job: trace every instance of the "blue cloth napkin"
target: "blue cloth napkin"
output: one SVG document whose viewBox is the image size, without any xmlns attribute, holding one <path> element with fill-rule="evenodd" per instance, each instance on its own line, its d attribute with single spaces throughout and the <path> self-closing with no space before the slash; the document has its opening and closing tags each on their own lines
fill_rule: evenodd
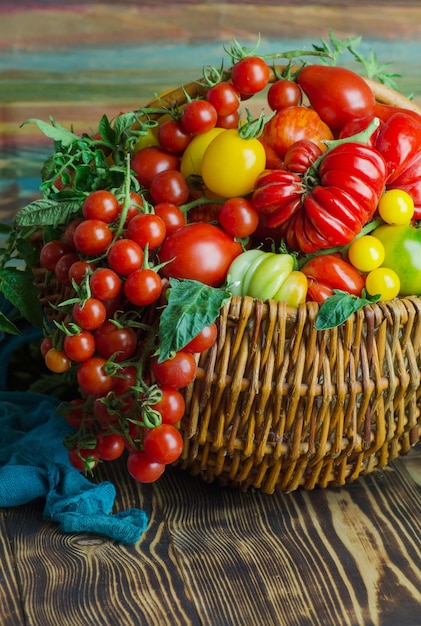
<svg viewBox="0 0 421 626">
<path fill-rule="evenodd" d="M 87 532 L 105 536 L 126 544 L 135 543 L 147 527 L 148 519 L 144 510 L 132 509 L 112 514 L 116 491 L 114 485 L 107 480 L 95 485 L 70 464 L 63 439 L 70 429 L 63 416 L 56 411 L 60 400 L 45 394 L 8 391 L 0 388 L 0 507 L 10 507 L 25 504 L 40 498 L 45 498 L 44 517 L 56 521 L 64 532 Z M 0 383 L 5 385 L 7 368 L 14 346 L 21 345 L 23 340 L 33 340 L 35 330 L 27 329 L 20 338 L 3 336 L 0 340 L 0 367 L 2 371 Z"/>
</svg>

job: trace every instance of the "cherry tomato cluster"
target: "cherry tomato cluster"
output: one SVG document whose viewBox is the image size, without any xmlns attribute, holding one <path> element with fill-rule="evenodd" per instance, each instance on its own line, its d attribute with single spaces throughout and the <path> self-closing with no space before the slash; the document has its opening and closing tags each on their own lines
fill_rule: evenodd
<svg viewBox="0 0 421 626">
<path fill-rule="evenodd" d="M 171 280 L 192 280 L 236 294 L 284 301 L 292 307 L 309 300 L 323 302 L 339 289 L 358 298 L 364 291 L 385 301 L 403 292 L 393 240 L 418 239 L 413 234 L 382 231 L 382 225 L 416 230 L 414 222 L 421 214 L 421 116 L 378 106 L 367 82 L 352 71 L 337 66 L 315 65 L 288 66 L 281 72 L 255 53 L 244 54 L 213 81 L 202 79 L 200 96 L 186 98 L 162 109 L 129 150 L 129 171 L 123 187 L 99 188 L 86 193 L 78 211 L 62 228 L 59 236 L 43 244 L 39 264 L 56 279 L 66 296 L 57 308 L 60 316 L 40 346 L 47 366 L 53 372 L 75 371 L 80 397 L 70 402 L 64 414 L 78 434 L 68 440 L 70 461 L 81 470 L 92 470 L 100 460 L 114 460 L 128 450 L 127 467 L 132 478 L 150 483 L 182 455 L 183 441 L 179 428 L 185 409 L 183 391 L 197 376 L 197 355 L 211 348 L 217 338 L 217 323 L 206 325 L 169 358 L 161 360 L 150 313 L 163 309 Z M 270 113 L 253 119 L 247 104 L 256 93 L 266 97 Z M 106 157 L 112 166 L 114 151 L 106 150 Z"/>
</svg>

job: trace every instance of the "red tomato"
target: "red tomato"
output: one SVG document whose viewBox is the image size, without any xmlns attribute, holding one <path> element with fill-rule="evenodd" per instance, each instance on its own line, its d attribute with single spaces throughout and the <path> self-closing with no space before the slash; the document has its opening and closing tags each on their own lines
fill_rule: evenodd
<svg viewBox="0 0 421 626">
<path fill-rule="evenodd" d="M 242 252 L 242 247 L 240 243 L 236 242 L 222 230 L 213 225 L 204 223 L 193 223 L 179 229 L 165 239 L 160 250 L 160 261 L 167 264 L 160 271 L 165 278 L 183 278 L 197 280 L 211 286 L 217 287 L 224 282 L 229 267 L 234 258 Z"/>
<path fill-rule="evenodd" d="M 239 197 L 229 199 L 222 204 L 218 213 L 218 221 L 226 232 L 233 237 L 242 238 L 249 237 L 257 228 L 259 221 L 258 213 L 254 208 L 252 203 L 247 198 Z"/>
<path fill-rule="evenodd" d="M 126 276 L 137 269 L 141 267 L 144 259 L 144 253 L 142 248 L 134 241 L 130 239 L 119 239 L 110 246 L 108 253 L 108 261 L 110 268 L 114 270 L 119 276 Z"/>
<path fill-rule="evenodd" d="M 100 300 L 110 300 L 116 297 L 120 293 L 122 284 L 119 276 L 112 270 L 108 268 L 97 268 L 91 276 L 89 282 L 92 296 Z"/>
<path fill-rule="evenodd" d="M 41 248 L 40 255 L 40 262 L 41 266 L 52 272 L 54 272 L 57 263 L 60 258 L 71 251 L 70 247 L 65 243 L 58 240 L 54 240 L 47 243 Z"/>
<path fill-rule="evenodd" d="M 178 156 L 155 146 L 150 146 L 142 149 L 133 156 L 130 166 L 135 173 L 138 180 L 143 187 L 149 189 L 152 180 L 156 174 L 163 171 L 173 169 L 178 169 L 179 165 L 179 160 Z"/>
<path fill-rule="evenodd" d="M 150 483 L 155 481 L 162 475 L 165 470 L 165 464 L 152 461 L 143 450 L 134 450 L 130 452 L 127 461 L 127 468 L 130 475 L 137 481 L 143 483 Z"/>
<path fill-rule="evenodd" d="M 95 334 L 95 347 L 98 353 L 105 358 L 109 359 L 113 354 L 115 362 L 121 362 L 131 357 L 135 352 L 137 345 L 137 336 L 135 330 L 130 326 L 126 326 L 122 327 L 118 326 L 111 321 L 107 320 L 98 328 Z"/>
<path fill-rule="evenodd" d="M 302 106 L 294 106 L 279 110 L 266 124 L 261 138 L 268 143 L 274 150 L 278 156 L 283 157 L 289 148 L 297 141 L 306 139 L 314 142 L 323 150 L 325 147 L 322 140 L 329 140 L 333 139 L 333 135 L 329 127 L 320 117 L 316 111 Z"/>
<path fill-rule="evenodd" d="M 152 461 L 165 464 L 169 464 L 175 462 L 181 454 L 183 449 L 183 439 L 181 434 L 173 425 L 167 424 L 162 424 L 147 431 L 143 442 L 144 452 Z"/>
<path fill-rule="evenodd" d="M 189 143 L 192 137 L 190 133 L 185 129 L 180 121 L 171 119 L 161 124 L 158 128 L 158 140 L 161 148 L 171 153 L 178 153 L 183 152 Z"/>
<path fill-rule="evenodd" d="M 186 221 L 184 213 L 180 209 L 176 204 L 168 202 L 163 202 L 155 205 L 154 209 L 155 211 L 155 215 L 160 217 L 164 223 L 166 228 L 166 235 L 168 236 L 180 228 L 186 225 Z"/>
<path fill-rule="evenodd" d="M 193 353 L 199 353 L 203 352 L 211 347 L 215 342 L 217 338 L 218 332 L 216 322 L 210 325 L 203 328 L 198 335 L 191 340 L 183 349 Z"/>
<path fill-rule="evenodd" d="M 240 102 L 240 95 L 237 89 L 230 83 L 226 81 L 222 81 L 210 87 L 206 95 L 206 99 L 214 106 L 218 114 L 218 118 L 225 117 L 234 113 L 238 110 Z"/>
<path fill-rule="evenodd" d="M 309 287 L 307 297 L 308 300 L 322 301 L 328 296 L 333 294 L 334 289 L 345 291 L 355 295 L 360 296 L 365 283 L 363 276 L 349 263 L 343 259 L 340 255 L 332 254 L 326 254 L 313 257 L 301 267 L 301 271 L 306 274 L 309 280 Z"/>
<path fill-rule="evenodd" d="M 168 387 L 176 389 L 184 388 L 194 380 L 197 368 L 196 362 L 194 356 L 189 351 L 180 350 L 171 358 L 159 363 L 157 357 L 153 357 L 151 361 L 151 370 L 158 384 L 163 387 Z"/>
<path fill-rule="evenodd" d="M 72 314 L 74 322 L 83 329 L 88 330 L 94 330 L 100 327 L 104 322 L 106 318 L 106 309 L 102 301 L 92 297 L 81 302 L 77 302 L 73 305 Z"/>
<path fill-rule="evenodd" d="M 262 90 L 267 86 L 270 76 L 268 64 L 262 58 L 254 56 L 249 56 L 241 59 L 234 64 L 231 70 L 231 80 L 235 88 L 242 94 L 249 96 L 257 93 Z"/>
<path fill-rule="evenodd" d="M 175 424 L 179 422 L 183 416 L 185 411 L 185 401 L 183 395 L 176 389 L 168 387 L 161 387 L 162 397 L 157 403 L 150 405 L 150 408 L 160 413 L 162 419 L 162 423 L 169 424 Z"/>
<path fill-rule="evenodd" d="M 98 219 L 108 223 L 114 222 L 119 212 L 119 205 L 116 197 L 110 192 L 106 190 L 96 190 L 89 194 L 84 201 L 82 205 L 82 213 L 86 219 Z"/>
<path fill-rule="evenodd" d="M 107 461 L 111 461 L 120 457 L 123 453 L 125 449 L 125 446 L 123 437 L 117 433 L 108 432 L 106 429 L 98 432 L 96 436 L 97 442 L 94 451 L 100 459 Z"/>
<path fill-rule="evenodd" d="M 77 444 L 69 451 L 68 456 L 71 465 L 80 471 L 87 473 L 91 472 L 95 468 L 98 463 L 99 458 L 98 457 L 94 450 L 81 448 Z"/>
<path fill-rule="evenodd" d="M 135 241 L 140 247 L 144 249 L 147 243 L 149 250 L 151 250 L 160 246 L 164 240 L 166 235 L 166 228 L 164 220 L 158 215 L 150 213 L 136 215 L 129 223 L 127 230 L 127 237 Z"/>
<path fill-rule="evenodd" d="M 180 122 L 186 131 L 194 135 L 204 133 L 215 127 L 218 115 L 218 114 L 214 106 L 209 101 L 199 99 L 188 102 L 181 113 Z"/>
<path fill-rule="evenodd" d="M 153 303 L 160 297 L 162 290 L 162 280 L 159 274 L 152 269 L 148 268 L 139 268 L 130 274 L 127 278 L 124 285 L 124 292 L 127 299 L 136 306 L 146 306 Z"/>
<path fill-rule="evenodd" d="M 166 170 L 155 175 L 150 184 L 150 193 L 154 204 L 162 202 L 170 202 L 179 206 L 187 202 L 190 191 L 185 177 L 179 170 Z"/>
<path fill-rule="evenodd" d="M 77 373 L 77 381 L 84 395 L 104 396 L 112 390 L 113 386 L 113 377 L 105 372 L 104 367 L 107 361 L 100 357 L 93 356 L 82 363 L 79 367 Z"/>
<path fill-rule="evenodd" d="M 90 331 L 86 330 L 82 330 L 78 333 L 73 335 L 66 335 L 64 339 L 63 346 L 65 352 L 70 359 L 77 362 L 81 362 L 92 356 L 95 350 L 95 342 L 94 337 Z"/>
<path fill-rule="evenodd" d="M 301 69 L 298 75 L 297 82 L 307 96 L 311 105 L 319 115 L 322 120 L 333 130 L 338 130 L 351 119 L 374 114 L 375 98 L 370 88 L 361 76 L 348 69 L 336 66 L 308 65 Z"/>
<path fill-rule="evenodd" d="M 74 232 L 73 237 L 74 244 L 77 250 L 81 253 L 90 256 L 95 256 L 103 253 L 106 251 L 112 240 L 112 233 L 108 225 L 104 221 L 96 219 L 89 219 L 79 223 Z"/>
<path fill-rule="evenodd" d="M 267 98 L 270 109 L 278 111 L 287 107 L 301 105 L 302 103 L 302 91 L 295 81 L 287 79 L 280 79 L 271 84 L 268 91 Z"/>
</svg>

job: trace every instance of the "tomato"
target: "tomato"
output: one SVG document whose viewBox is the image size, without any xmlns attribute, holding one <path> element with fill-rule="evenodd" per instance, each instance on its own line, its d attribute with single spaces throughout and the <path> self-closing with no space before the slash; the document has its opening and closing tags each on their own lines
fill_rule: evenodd
<svg viewBox="0 0 421 626">
<path fill-rule="evenodd" d="M 293 106 L 279 110 L 266 124 L 262 136 L 262 137 L 275 151 L 278 156 L 284 157 L 288 149 L 295 143 L 300 140 L 310 140 L 323 150 L 325 149 L 324 140 L 329 140 L 333 139 L 333 134 L 328 126 L 320 117 L 316 111 L 302 106 Z"/>
<path fill-rule="evenodd" d="M 395 271 L 389 268 L 384 267 L 380 267 L 373 270 L 367 274 L 365 287 L 368 294 L 373 296 L 380 295 L 379 301 L 388 301 L 398 296 L 400 289 L 400 282 L 399 277 Z"/>
<path fill-rule="evenodd" d="M 409 224 L 411 221 L 414 214 L 414 202 L 411 196 L 406 191 L 398 189 L 389 189 L 380 198 L 378 206 L 378 211 L 382 219 L 388 224 L 401 225 Z"/>
<path fill-rule="evenodd" d="M 188 102 L 185 106 L 181 114 L 180 120 L 181 124 L 186 131 L 194 135 L 207 132 L 216 126 L 218 114 L 212 103 L 206 100 L 198 99 Z"/>
<path fill-rule="evenodd" d="M 57 262 L 60 258 L 71 251 L 70 247 L 65 243 L 59 240 L 53 240 L 43 245 L 40 252 L 40 262 L 41 266 L 50 271 L 54 273 Z"/>
<path fill-rule="evenodd" d="M 53 347 L 46 352 L 44 359 L 46 367 L 51 371 L 55 373 L 62 373 L 70 369 L 71 365 L 70 359 L 64 350 L 59 350 Z"/>
<path fill-rule="evenodd" d="M 67 286 L 71 286 L 71 283 L 69 275 L 69 271 L 73 264 L 79 261 L 80 259 L 79 255 L 74 252 L 69 252 L 60 257 L 57 262 L 54 269 L 54 273 L 56 277 L 60 284 Z"/>
<path fill-rule="evenodd" d="M 165 239 L 160 250 L 160 262 L 165 264 L 160 271 L 165 278 L 184 278 L 197 280 L 214 287 L 220 286 L 224 282 L 229 266 L 235 257 L 242 252 L 241 244 L 235 241 L 221 229 L 211 224 L 201 223 L 193 223 L 179 229 Z"/>
<path fill-rule="evenodd" d="M 90 331 L 86 330 L 81 330 L 80 332 L 73 335 L 66 335 L 63 344 L 64 351 L 66 354 L 72 361 L 81 362 L 92 356 L 95 350 L 95 342 L 94 337 Z"/>
<path fill-rule="evenodd" d="M 51 337 L 44 337 L 41 342 L 40 347 L 40 352 L 43 358 L 45 358 L 46 353 L 53 347 L 53 342 Z"/>
<path fill-rule="evenodd" d="M 143 249 L 148 245 L 149 250 L 155 249 L 161 245 L 165 238 L 166 234 L 166 228 L 164 220 L 157 214 L 148 213 L 146 214 L 140 214 L 136 216 L 129 222 L 127 230 L 127 237 L 133 240 Z"/>
<path fill-rule="evenodd" d="M 249 56 L 241 59 L 235 63 L 231 69 L 231 80 L 235 88 L 242 94 L 249 96 L 257 93 L 262 90 L 267 86 L 270 76 L 268 64 L 262 58 L 255 56 Z"/>
<path fill-rule="evenodd" d="M 171 424 L 161 424 L 161 425 L 147 431 L 143 442 L 144 452 L 152 461 L 165 464 L 169 464 L 175 462 L 181 454 L 183 449 L 183 438 L 179 431 Z"/>
<path fill-rule="evenodd" d="M 174 232 L 180 228 L 186 225 L 186 220 L 184 214 L 178 206 L 172 203 L 166 202 L 156 204 L 154 208 L 155 214 L 157 216 L 164 222 L 167 236 L 171 235 Z"/>
<path fill-rule="evenodd" d="M 314 141 L 307 139 L 302 140 L 299 140 L 292 144 L 287 150 L 284 156 L 283 163 L 284 167 L 291 172 L 300 173 L 305 173 L 322 153 L 321 149 Z"/>
<path fill-rule="evenodd" d="M 190 176 L 201 176 L 201 170 L 203 155 L 206 149 L 216 136 L 223 132 L 224 128 L 213 128 L 205 133 L 195 136 L 189 144 L 181 157 L 180 168 L 180 172 L 187 178 Z"/>
<path fill-rule="evenodd" d="M 403 296 L 416 295 L 421 295 L 421 230 L 410 225 L 390 225 L 386 224 L 374 230 L 372 234 L 382 242 L 385 250 L 384 266 L 393 269 L 399 277 L 400 283 L 399 295 Z"/>
<path fill-rule="evenodd" d="M 355 239 L 350 245 L 348 249 L 348 258 L 351 264 L 358 270 L 362 272 L 368 272 L 382 265 L 385 255 L 384 247 L 379 239 L 371 235 L 365 235 Z"/>
<path fill-rule="evenodd" d="M 100 327 L 104 322 L 106 318 L 106 310 L 103 302 L 95 298 L 90 297 L 83 301 L 74 303 L 72 310 L 72 314 L 74 322 L 83 329 L 91 331 Z"/>
<path fill-rule="evenodd" d="M 374 144 L 376 148 L 382 155 L 386 162 L 387 174 L 387 184 L 393 183 L 405 169 L 410 159 L 417 155 L 421 148 L 421 121 L 417 120 L 403 112 L 397 112 L 384 123 L 380 127 Z"/>
<path fill-rule="evenodd" d="M 220 129 L 237 129 L 239 125 L 240 119 L 240 113 L 237 109 L 235 112 L 225 116 L 218 116 L 216 127 Z"/>
<path fill-rule="evenodd" d="M 119 205 L 119 209 L 121 213 L 124 209 L 126 213 L 124 224 L 127 228 L 128 223 L 136 216 L 138 215 L 144 203 L 142 196 L 137 193 L 132 191 L 129 195 L 129 199 L 128 206 L 124 207 L 124 203 Z"/>
<path fill-rule="evenodd" d="M 162 292 L 162 281 L 160 275 L 152 269 L 148 268 L 140 268 L 129 274 L 124 285 L 124 293 L 129 302 L 130 302 L 136 306 L 146 306 L 158 300 Z"/>
<path fill-rule="evenodd" d="M 87 196 L 82 205 L 82 212 L 85 219 L 97 219 L 107 223 L 113 222 L 116 218 L 119 212 L 119 206 L 117 198 L 110 192 L 106 190 L 97 190 L 92 192 Z"/>
<path fill-rule="evenodd" d="M 151 370 L 159 386 L 177 389 L 184 388 L 194 380 L 196 373 L 197 366 L 194 356 L 189 352 L 185 350 L 179 350 L 172 358 L 159 362 L 158 357 L 153 357 L 151 363 Z"/>
<path fill-rule="evenodd" d="M 215 342 L 217 338 L 218 334 L 217 326 L 215 322 L 210 325 L 203 328 L 198 335 L 195 336 L 189 343 L 185 345 L 184 350 L 194 353 L 199 353 L 203 352 L 211 347 Z"/>
<path fill-rule="evenodd" d="M 162 149 L 172 153 L 179 153 L 184 151 L 192 138 L 191 134 L 185 129 L 180 121 L 176 120 L 168 120 L 158 126 L 158 141 Z"/>
<path fill-rule="evenodd" d="M 143 483 L 150 483 L 154 482 L 162 475 L 165 470 L 166 465 L 165 464 L 152 461 L 143 450 L 134 450 L 130 452 L 127 461 L 127 470 L 134 480 Z"/>
<path fill-rule="evenodd" d="M 386 186 L 387 189 L 399 189 L 402 191 L 406 191 L 411 197 L 414 203 L 414 219 L 418 221 L 421 220 L 421 148 L 415 155 L 406 162 L 405 167 L 392 183 L 388 183 Z"/>
<path fill-rule="evenodd" d="M 105 358 L 94 356 L 80 364 L 77 371 L 77 381 L 84 395 L 104 396 L 112 390 L 113 386 L 113 377 L 105 372 L 104 366 L 105 366 L 107 362 Z"/>
<path fill-rule="evenodd" d="M 206 149 L 203 155 L 201 171 L 204 183 L 208 189 L 222 197 L 227 198 L 246 195 L 253 190 L 257 177 L 264 169 L 266 165 L 266 156 L 264 148 L 260 141 L 256 138 L 244 139 L 235 128 L 218 134 Z"/>
<path fill-rule="evenodd" d="M 102 301 L 106 300 L 110 300 L 116 297 L 120 293 L 122 285 L 120 277 L 111 268 L 97 268 L 90 277 L 89 282 L 92 297 L 93 297 Z"/>
<path fill-rule="evenodd" d="M 70 461 L 71 465 L 80 471 L 87 473 L 91 472 L 97 465 L 99 458 L 95 451 L 90 449 L 83 448 L 76 444 L 68 453 L 69 463 Z"/>
<path fill-rule="evenodd" d="M 298 106 L 302 104 L 302 92 L 299 86 L 295 81 L 287 79 L 279 79 L 270 85 L 267 95 L 267 100 L 269 105 L 272 110 L 278 111 L 285 108 L 293 106 Z"/>
<path fill-rule="evenodd" d="M 70 265 L 68 272 L 68 278 L 71 283 L 75 282 L 78 285 L 80 285 L 85 277 L 90 274 L 95 268 L 94 264 L 83 260 L 79 260 Z"/>
<path fill-rule="evenodd" d="M 230 83 L 226 81 L 222 81 L 215 84 L 207 91 L 206 96 L 207 101 L 213 105 L 217 112 L 218 118 L 229 116 L 237 111 L 240 103 L 240 95 L 237 89 Z"/>
<path fill-rule="evenodd" d="M 324 254 L 314 257 L 309 260 L 301 267 L 301 271 L 308 277 L 309 283 L 307 300 L 322 301 L 327 297 L 333 294 L 333 290 L 341 290 L 355 295 L 360 296 L 365 283 L 364 279 L 356 269 L 339 255 L 335 254 Z"/>
<path fill-rule="evenodd" d="M 96 436 L 97 442 L 94 451 L 100 459 L 107 461 L 111 461 L 121 457 L 125 449 L 124 439 L 120 434 L 106 431 L 108 430 L 100 430 Z"/>
<path fill-rule="evenodd" d="M 74 232 L 73 237 L 74 243 L 76 250 L 85 255 L 92 256 L 100 255 L 105 252 L 111 243 L 112 239 L 112 233 L 107 223 L 101 220 L 95 219 L 89 219 L 79 223 Z"/>
<path fill-rule="evenodd" d="M 95 347 L 99 355 L 107 359 L 114 355 L 113 360 L 117 362 L 125 361 L 133 355 L 137 347 L 137 336 L 135 330 L 130 326 L 121 326 L 107 319 L 95 332 Z"/>
<path fill-rule="evenodd" d="M 305 274 L 298 270 L 293 270 L 285 279 L 281 286 L 272 299 L 276 302 L 284 302 L 291 307 L 296 307 L 305 302 L 308 290 L 308 280 Z"/>
<path fill-rule="evenodd" d="M 189 195 L 189 188 L 185 177 L 179 170 L 166 170 L 155 175 L 151 181 L 150 186 L 150 193 L 154 203 L 166 202 L 170 202 L 179 206 L 187 202 Z"/>
<path fill-rule="evenodd" d="M 74 232 L 77 227 L 80 223 L 85 220 L 82 218 L 78 218 L 73 220 L 66 226 L 64 234 L 64 240 L 66 244 L 73 252 L 76 248 L 74 241 Z"/>
<path fill-rule="evenodd" d="M 72 400 L 65 405 L 64 416 L 67 423 L 72 427 L 77 430 L 81 428 L 88 429 L 92 427 L 94 423 L 94 418 L 91 412 L 87 409 L 85 400 L 81 398 L 77 398 Z"/>
<path fill-rule="evenodd" d="M 116 397 L 122 396 L 129 391 L 132 387 L 136 385 L 137 381 L 137 368 L 133 365 L 127 365 L 119 368 L 118 373 L 114 375 L 113 391 Z"/>
<path fill-rule="evenodd" d="M 233 237 L 240 238 L 249 237 L 257 228 L 259 221 L 259 216 L 249 199 L 240 197 L 235 197 L 227 200 L 222 204 L 218 212 L 218 221 L 226 232 Z"/>
<path fill-rule="evenodd" d="M 149 146 L 138 151 L 132 159 L 130 166 L 135 173 L 137 179 L 142 186 L 149 189 L 151 182 L 155 175 L 162 171 L 179 169 L 179 157 L 175 154 L 166 151 L 161 148 L 153 146 Z"/>
<path fill-rule="evenodd" d="M 171 424 L 173 425 L 179 422 L 183 417 L 185 410 L 185 401 L 183 395 L 176 389 L 168 387 L 161 387 L 162 396 L 160 401 L 150 405 L 150 408 L 158 412 L 161 416 L 163 424 Z"/>
<path fill-rule="evenodd" d="M 137 269 L 141 267 L 144 259 L 144 253 L 142 248 L 134 241 L 130 239 L 119 239 L 110 246 L 107 257 L 110 268 L 120 276 L 126 276 Z"/>
<path fill-rule="evenodd" d="M 325 123 L 334 131 L 338 130 L 347 122 L 355 118 L 373 115 L 375 106 L 375 98 L 371 89 L 361 76 L 346 68 L 336 66 L 314 65 L 307 65 L 300 70 L 297 78 L 297 82 L 308 98 L 311 105 Z"/>
</svg>

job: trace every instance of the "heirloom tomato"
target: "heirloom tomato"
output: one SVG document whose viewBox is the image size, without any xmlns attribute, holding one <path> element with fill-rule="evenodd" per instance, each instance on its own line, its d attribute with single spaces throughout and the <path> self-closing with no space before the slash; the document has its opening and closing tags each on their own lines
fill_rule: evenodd
<svg viewBox="0 0 421 626">
<path fill-rule="evenodd" d="M 307 276 L 309 281 L 308 294 L 308 299 L 317 302 L 322 302 L 328 297 L 332 295 L 334 290 L 338 290 L 345 291 L 354 295 L 360 296 L 365 283 L 364 279 L 358 271 L 338 254 L 323 254 L 314 257 L 309 260 L 301 267 L 301 271 Z"/>
<path fill-rule="evenodd" d="M 374 230 L 372 234 L 382 242 L 385 250 L 385 257 L 383 263 L 383 267 L 393 269 L 398 275 L 400 282 L 400 286 L 399 295 L 403 296 L 416 295 L 421 295 L 421 230 L 410 225 L 401 225 L 397 226 L 393 225 L 385 224 Z"/>
<path fill-rule="evenodd" d="M 179 229 L 165 239 L 160 250 L 160 261 L 165 264 L 160 271 L 165 278 L 193 279 L 214 287 L 219 286 L 224 282 L 229 267 L 234 258 L 241 254 L 242 250 L 241 244 L 235 241 L 221 229 L 211 224 L 198 222 L 187 225 Z"/>
<path fill-rule="evenodd" d="M 375 104 L 375 98 L 371 89 L 363 78 L 349 69 L 335 66 L 313 65 L 307 65 L 300 70 L 297 81 L 309 100 L 311 105 L 319 115 L 322 120 L 334 131 L 338 130 L 349 120 L 374 114 Z"/>
<path fill-rule="evenodd" d="M 274 149 L 278 156 L 283 157 L 289 148 L 296 142 L 302 140 L 311 140 L 322 149 L 325 149 L 324 140 L 332 140 L 333 136 L 332 132 L 326 123 L 322 121 L 318 114 L 315 110 L 301 106 L 293 106 L 279 110 L 266 124 L 261 138 L 266 142 Z"/>
<path fill-rule="evenodd" d="M 263 146 L 257 138 L 243 138 L 237 129 L 225 130 L 214 138 L 203 154 L 201 172 L 205 186 L 211 191 L 222 197 L 227 198 L 249 194 L 253 189 L 256 179 L 266 166 L 266 154 Z"/>
</svg>

